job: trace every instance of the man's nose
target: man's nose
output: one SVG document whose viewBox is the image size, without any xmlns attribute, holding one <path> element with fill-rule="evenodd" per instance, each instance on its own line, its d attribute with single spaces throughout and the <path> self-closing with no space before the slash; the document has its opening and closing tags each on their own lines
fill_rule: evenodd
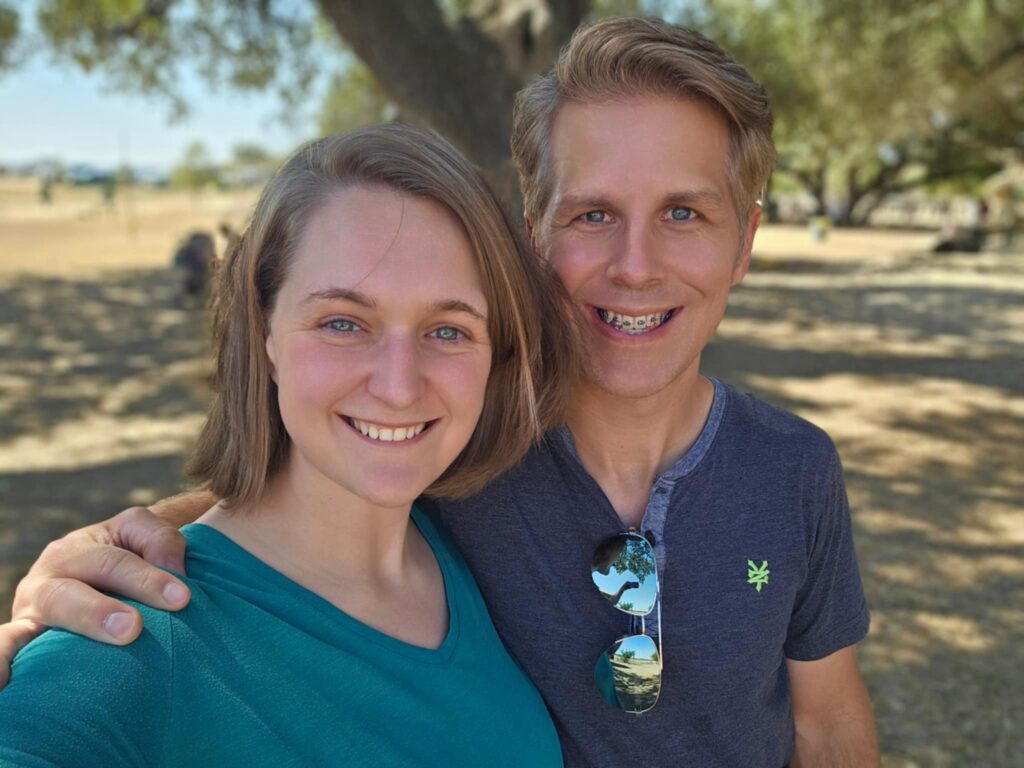
<svg viewBox="0 0 1024 768">
<path fill-rule="evenodd" d="M 411 334 L 400 333 L 387 336 L 378 347 L 379 353 L 373 362 L 374 366 L 369 378 L 368 387 L 370 394 L 394 410 L 400 410 L 412 406 L 424 394 L 426 383 L 423 356 L 415 338 Z"/>
<path fill-rule="evenodd" d="M 607 273 L 612 282 L 631 289 L 643 289 L 659 283 L 663 276 L 663 265 L 659 256 L 656 239 L 648 227 L 641 226 L 627 226 L 622 232 L 620 242 L 615 244 L 615 251 L 609 263 Z"/>
</svg>

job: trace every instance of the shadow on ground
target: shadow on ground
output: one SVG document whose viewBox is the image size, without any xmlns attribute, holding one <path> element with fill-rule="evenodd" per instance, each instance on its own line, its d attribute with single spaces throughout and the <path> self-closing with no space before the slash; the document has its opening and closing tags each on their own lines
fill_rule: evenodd
<svg viewBox="0 0 1024 768">
<path fill-rule="evenodd" d="M 103 274 L 102 279 L 15 278 L 0 287 L 0 525 L 0 619 L 7 620 L 14 585 L 47 542 L 73 528 L 105 517 L 131 504 L 148 503 L 181 490 L 183 457 L 208 402 L 207 324 L 201 310 L 179 307 L 176 275 L 164 269 Z"/>
<path fill-rule="evenodd" d="M 853 510 L 858 551 L 873 618 L 872 631 L 859 656 L 875 705 L 885 766 L 1017 766 L 1024 752 L 1024 692 L 1019 682 L 1024 659 L 1024 288 L 1019 256 L 1009 256 L 980 270 L 961 255 L 932 260 L 929 254 L 881 269 L 867 265 L 779 262 L 735 293 L 719 338 L 704 357 L 706 369 L 824 426 L 835 439 L 843 459 Z"/>
</svg>

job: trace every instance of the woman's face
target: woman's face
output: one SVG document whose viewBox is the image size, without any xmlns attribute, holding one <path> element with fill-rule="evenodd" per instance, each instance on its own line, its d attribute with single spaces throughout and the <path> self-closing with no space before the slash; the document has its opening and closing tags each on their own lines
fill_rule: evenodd
<svg viewBox="0 0 1024 768">
<path fill-rule="evenodd" d="M 281 416 L 293 443 L 287 467 L 290 481 L 312 484 L 332 495 L 338 487 L 377 506 L 392 507 L 411 504 L 455 459 L 471 437 L 482 409 L 492 353 L 487 331 L 487 305 L 469 241 L 459 222 L 440 204 L 379 186 L 356 186 L 335 194 L 312 216 L 271 313 L 266 347 L 278 393 Z"/>
</svg>

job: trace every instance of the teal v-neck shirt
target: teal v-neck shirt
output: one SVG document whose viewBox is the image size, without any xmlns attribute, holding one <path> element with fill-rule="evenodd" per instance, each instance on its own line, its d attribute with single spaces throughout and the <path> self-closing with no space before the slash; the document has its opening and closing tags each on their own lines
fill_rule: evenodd
<svg viewBox="0 0 1024 768">
<path fill-rule="evenodd" d="M 409 645 L 365 625 L 263 563 L 214 529 L 199 524 L 185 527 L 190 606 L 176 614 L 136 605 L 143 614 L 145 628 L 139 640 L 126 648 L 109 646 L 53 629 L 27 646 L 15 659 L 10 686 L 0 694 L 0 765 L 33 766 L 317 766 L 562 766 L 557 736 L 541 697 L 499 641 L 471 573 L 449 539 L 426 514 L 414 509 L 412 517 L 433 550 L 443 574 L 450 615 L 448 635 L 437 651 Z"/>
</svg>

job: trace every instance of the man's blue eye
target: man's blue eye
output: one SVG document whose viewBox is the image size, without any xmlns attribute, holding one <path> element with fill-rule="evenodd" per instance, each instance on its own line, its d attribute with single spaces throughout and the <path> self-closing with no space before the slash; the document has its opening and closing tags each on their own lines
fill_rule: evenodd
<svg viewBox="0 0 1024 768">
<path fill-rule="evenodd" d="M 676 206 L 671 209 L 671 218 L 675 221 L 688 221 L 694 218 L 696 214 L 694 210 L 683 206 Z"/>
<path fill-rule="evenodd" d="M 592 211 L 589 211 L 583 214 L 583 219 L 588 223 L 604 223 L 606 215 L 605 211 L 596 210 Z"/>
<path fill-rule="evenodd" d="M 459 341 L 463 335 L 462 332 L 455 328 L 451 327 L 443 327 L 436 329 L 432 334 L 441 341 Z"/>
<path fill-rule="evenodd" d="M 333 319 L 324 324 L 325 326 L 331 330 L 342 332 L 352 332 L 359 330 L 359 326 L 355 323 L 349 320 L 343 319 Z"/>
</svg>

